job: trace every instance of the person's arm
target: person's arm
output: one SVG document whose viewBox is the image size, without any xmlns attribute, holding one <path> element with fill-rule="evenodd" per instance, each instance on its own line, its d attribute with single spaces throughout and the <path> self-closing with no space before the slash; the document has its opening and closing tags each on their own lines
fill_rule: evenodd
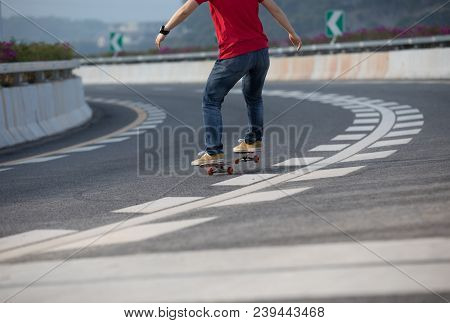
<svg viewBox="0 0 450 323">
<path fill-rule="evenodd" d="M 289 21 L 286 15 L 280 7 L 272 0 L 263 0 L 262 4 L 270 13 L 281 26 L 287 31 L 289 35 L 289 39 L 290 39 L 294 46 L 296 46 L 298 51 L 302 48 L 302 43 L 301 39 L 295 31 L 293 27 Z"/>
<path fill-rule="evenodd" d="M 195 11 L 199 5 L 196 0 L 188 0 L 182 7 L 178 9 L 170 19 L 165 25 L 165 30 L 170 31 L 185 20 L 185 19 Z M 160 33 L 159 33 L 155 41 L 156 46 L 160 49 L 161 42 L 165 40 L 166 36 Z"/>
</svg>

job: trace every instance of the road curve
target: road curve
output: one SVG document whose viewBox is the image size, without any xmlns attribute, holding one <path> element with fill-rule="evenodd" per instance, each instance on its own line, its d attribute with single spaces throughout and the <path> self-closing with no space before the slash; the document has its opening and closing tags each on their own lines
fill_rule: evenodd
<svg viewBox="0 0 450 323">
<path fill-rule="evenodd" d="M 293 301 L 448 301 L 450 294 L 449 236 L 450 158 L 449 95 L 447 82 L 335 82 L 325 87 L 319 82 L 268 83 L 264 92 L 266 128 L 263 158 L 260 164 L 237 165 L 233 176 L 208 176 L 200 170 L 191 168 L 188 163 L 201 148 L 201 84 L 181 85 L 133 85 L 140 96 L 121 86 L 88 86 L 85 91 L 95 115 L 91 123 L 70 133 L 0 155 L 0 267 L 3 278 L 0 282 L 0 297 L 5 301 Z M 241 135 L 246 123 L 246 110 L 242 96 L 237 86 L 229 95 L 224 103 L 225 145 L 230 160 L 232 146 Z"/>
</svg>

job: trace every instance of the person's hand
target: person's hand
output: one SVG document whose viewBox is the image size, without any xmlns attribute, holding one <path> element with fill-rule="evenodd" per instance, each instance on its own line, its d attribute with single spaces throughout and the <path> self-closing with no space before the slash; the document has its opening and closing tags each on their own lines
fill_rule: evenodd
<svg viewBox="0 0 450 323">
<path fill-rule="evenodd" d="M 159 33 L 157 37 L 156 38 L 155 43 L 159 50 L 161 46 L 161 43 L 165 40 L 166 36 L 167 35 L 164 35 L 160 33 Z"/>
<path fill-rule="evenodd" d="M 289 38 L 292 43 L 296 48 L 297 46 L 297 51 L 301 51 L 300 50 L 302 46 L 302 41 L 300 37 L 296 34 L 289 34 Z"/>
</svg>

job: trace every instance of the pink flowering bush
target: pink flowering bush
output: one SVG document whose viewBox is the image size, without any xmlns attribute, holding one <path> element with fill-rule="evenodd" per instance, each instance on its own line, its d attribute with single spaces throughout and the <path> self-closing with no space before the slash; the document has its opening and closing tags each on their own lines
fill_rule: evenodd
<svg viewBox="0 0 450 323">
<path fill-rule="evenodd" d="M 73 52 L 69 45 L 65 43 L 51 44 L 41 43 L 19 44 L 12 41 L 10 42 L 0 42 L 0 63 L 20 62 L 39 61 L 64 60 L 71 60 L 74 56 Z"/>
</svg>

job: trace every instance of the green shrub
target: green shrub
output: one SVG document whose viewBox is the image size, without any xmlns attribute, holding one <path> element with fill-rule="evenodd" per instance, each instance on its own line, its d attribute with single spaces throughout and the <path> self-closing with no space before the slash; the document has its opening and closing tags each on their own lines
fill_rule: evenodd
<svg viewBox="0 0 450 323">
<path fill-rule="evenodd" d="M 21 44 L 13 42 L 0 42 L 0 63 L 17 62 L 43 61 L 62 60 L 71 60 L 75 55 L 69 45 L 64 43 L 52 44 L 40 43 Z"/>
</svg>

